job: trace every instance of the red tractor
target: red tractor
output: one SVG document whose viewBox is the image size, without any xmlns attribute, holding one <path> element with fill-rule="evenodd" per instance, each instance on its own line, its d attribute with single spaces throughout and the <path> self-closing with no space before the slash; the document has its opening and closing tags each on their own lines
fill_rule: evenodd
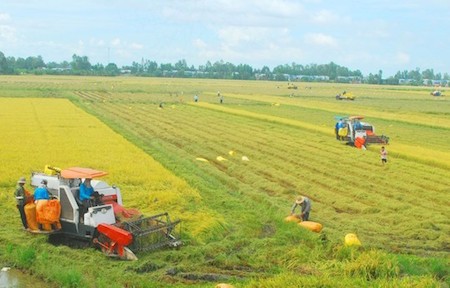
<svg viewBox="0 0 450 288">
<path fill-rule="evenodd" d="M 138 210 L 123 208 L 122 203 L 122 196 L 118 187 L 109 185 L 105 182 L 97 179 L 108 174 L 106 172 L 85 168 L 75 167 L 64 169 L 46 166 L 45 173 L 33 172 L 31 178 L 31 185 L 37 187 L 43 180 L 47 180 L 47 186 L 51 200 L 38 200 L 37 204 L 29 203 L 25 207 L 30 232 L 51 234 L 52 239 L 59 239 L 59 243 L 69 242 L 75 240 L 89 243 L 101 249 L 105 255 L 128 260 L 137 260 L 135 252 L 147 251 L 165 246 L 177 247 L 182 244 L 179 238 L 179 232 L 176 228 L 180 221 L 171 221 L 167 212 L 148 217 L 144 217 Z M 84 207 L 79 197 L 80 185 L 85 179 L 92 179 L 91 184 L 94 190 L 94 197 L 88 201 L 88 207 Z"/>
</svg>

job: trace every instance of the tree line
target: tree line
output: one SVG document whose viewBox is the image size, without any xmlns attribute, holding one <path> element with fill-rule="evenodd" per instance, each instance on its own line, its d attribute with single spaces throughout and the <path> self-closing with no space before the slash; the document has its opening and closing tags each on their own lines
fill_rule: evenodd
<svg viewBox="0 0 450 288">
<path fill-rule="evenodd" d="M 326 64 L 311 64 L 305 65 L 294 63 L 275 66 L 272 70 L 268 67 L 254 68 L 247 64 L 235 64 L 221 60 L 213 63 L 209 61 L 197 67 L 191 66 L 183 59 L 175 63 L 158 63 L 154 61 L 145 59 L 119 68 L 115 63 L 110 63 L 105 66 L 101 64 L 92 65 L 87 56 L 81 56 L 74 54 L 71 61 L 55 62 L 46 63 L 41 56 L 31 56 L 26 58 L 6 56 L 0 50 L 0 74 L 28 74 L 71 75 L 116 76 L 123 74 L 129 74 L 139 76 L 160 77 L 198 78 L 221 79 L 261 80 L 327 82 L 334 82 L 380 84 L 387 84 L 396 85 L 400 84 L 419 85 L 438 83 L 443 84 L 450 82 L 450 74 L 435 73 L 432 69 L 426 69 L 422 71 L 418 68 L 408 71 L 398 71 L 395 75 L 384 79 L 382 70 L 365 76 L 358 70 L 353 71 L 333 62 Z"/>
</svg>

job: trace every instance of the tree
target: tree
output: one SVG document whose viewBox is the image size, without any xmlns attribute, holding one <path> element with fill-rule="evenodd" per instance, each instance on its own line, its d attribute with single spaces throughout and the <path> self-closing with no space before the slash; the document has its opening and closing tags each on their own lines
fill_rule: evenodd
<svg viewBox="0 0 450 288">
<path fill-rule="evenodd" d="M 423 71 L 422 72 L 422 77 L 423 79 L 427 79 L 431 80 L 435 79 L 435 77 L 433 69 L 427 69 Z"/>
<path fill-rule="evenodd" d="M 5 56 L 1 51 L 0 53 L 0 74 L 7 74 L 8 70 L 9 72 L 9 66 L 8 68 L 7 61 Z"/>
<path fill-rule="evenodd" d="M 115 76 L 120 74 L 120 70 L 119 69 L 115 63 L 110 63 L 104 68 L 106 75 L 113 76 Z"/>
<path fill-rule="evenodd" d="M 89 71 L 92 67 L 87 56 L 79 56 L 75 54 L 72 56 L 72 60 L 71 65 L 73 70 L 78 71 Z"/>
</svg>

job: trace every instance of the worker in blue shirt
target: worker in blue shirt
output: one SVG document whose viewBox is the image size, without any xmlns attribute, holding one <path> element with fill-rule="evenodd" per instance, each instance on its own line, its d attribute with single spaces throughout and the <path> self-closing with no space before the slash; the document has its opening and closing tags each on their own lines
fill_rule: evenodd
<svg viewBox="0 0 450 288">
<path fill-rule="evenodd" d="M 89 200 L 91 197 L 94 191 L 93 187 L 91 185 L 91 179 L 87 178 L 86 178 L 84 182 L 80 184 L 80 192 L 79 196 L 81 201 Z"/>
<path fill-rule="evenodd" d="M 40 186 L 34 190 L 34 199 L 35 201 L 42 200 L 49 200 L 49 192 L 47 188 L 47 180 L 43 179 L 45 180 L 42 180 Z"/>
<path fill-rule="evenodd" d="M 83 183 L 81 183 L 79 188 L 80 192 L 79 193 L 79 197 L 82 203 L 81 211 L 80 215 L 80 219 L 83 224 L 84 221 L 84 215 L 88 210 L 90 206 L 90 202 L 93 192 L 94 194 L 94 190 L 91 184 L 91 180 L 90 178 L 86 178 Z"/>
</svg>

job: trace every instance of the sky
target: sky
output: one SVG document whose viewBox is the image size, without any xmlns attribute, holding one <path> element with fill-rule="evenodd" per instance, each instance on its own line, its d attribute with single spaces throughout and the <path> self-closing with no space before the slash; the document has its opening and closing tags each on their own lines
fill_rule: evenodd
<svg viewBox="0 0 450 288">
<path fill-rule="evenodd" d="M 189 66 L 204 65 L 208 62 L 224 61 L 236 64 L 248 64 L 257 69 L 267 66 L 271 69 L 279 65 L 296 63 L 301 65 L 335 63 L 353 70 L 359 70 L 364 74 L 383 72 L 383 77 L 394 76 L 397 71 L 433 69 L 435 73 L 450 73 L 449 45 L 450 41 L 450 0 L 240 0 L 12 0 L 0 0 L 0 51 L 7 57 L 17 57 L 41 56 L 46 63 L 53 62 L 72 61 L 72 55 L 87 56 L 91 64 L 100 64 L 116 63 L 119 67 L 146 60 L 174 64 L 183 58 Z"/>
</svg>

